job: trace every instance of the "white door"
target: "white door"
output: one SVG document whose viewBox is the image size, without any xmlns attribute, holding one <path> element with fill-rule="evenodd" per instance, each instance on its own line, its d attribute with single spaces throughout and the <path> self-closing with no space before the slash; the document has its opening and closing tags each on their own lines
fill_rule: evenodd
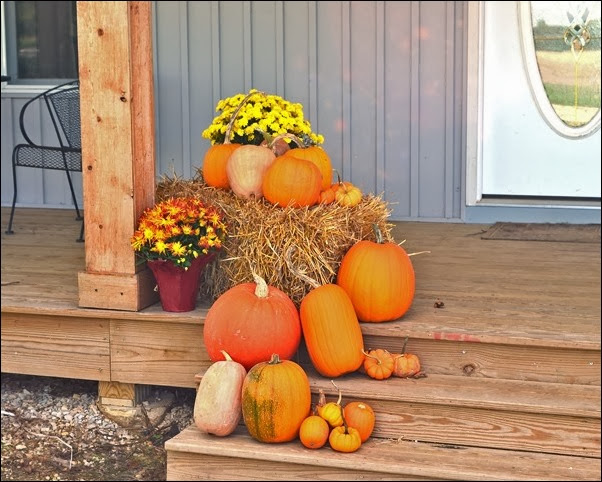
<svg viewBox="0 0 602 482">
<path fill-rule="evenodd" d="M 600 198 L 601 186 L 600 166 L 601 150 L 600 115 L 600 2 L 495 2 L 480 2 L 479 18 L 481 39 L 480 58 L 480 125 L 477 174 L 474 179 L 478 186 L 476 198 L 511 196 L 531 196 L 547 198 Z M 535 42 L 532 27 L 534 22 L 536 26 Z"/>
</svg>

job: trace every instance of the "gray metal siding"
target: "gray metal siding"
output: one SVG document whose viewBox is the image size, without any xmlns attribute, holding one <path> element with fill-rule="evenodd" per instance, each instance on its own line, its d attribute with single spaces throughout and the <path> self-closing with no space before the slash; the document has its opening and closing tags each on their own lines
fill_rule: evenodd
<svg viewBox="0 0 602 482">
<path fill-rule="evenodd" d="M 255 88 L 301 103 L 314 131 L 325 135 L 325 147 L 342 179 L 354 182 L 365 191 L 383 195 L 393 209 L 391 219 L 460 220 L 462 199 L 464 47 L 465 2 L 236 1 L 188 2 L 155 1 L 154 23 L 155 83 L 158 174 L 176 174 L 186 178 L 194 176 L 210 143 L 200 135 L 214 117 L 218 99 Z M 70 204 L 68 189 L 54 174 L 30 169 L 19 193 L 19 202 L 26 204 Z M 12 196 L 9 149 L 6 142 L 14 133 L 14 125 L 2 121 L 2 205 L 10 203 Z M 2 116 L 18 124 L 18 105 L 23 99 L 2 98 Z"/>
</svg>

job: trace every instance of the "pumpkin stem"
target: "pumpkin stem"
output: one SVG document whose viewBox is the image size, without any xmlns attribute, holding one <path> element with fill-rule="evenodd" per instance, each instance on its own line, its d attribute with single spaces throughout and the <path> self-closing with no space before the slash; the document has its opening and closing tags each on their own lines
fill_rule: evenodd
<svg viewBox="0 0 602 482">
<path fill-rule="evenodd" d="M 272 354 L 271 357 L 270 361 L 268 363 L 271 365 L 273 365 L 281 363 L 281 361 L 278 354 Z"/>
<path fill-rule="evenodd" d="M 338 171 L 339 170 L 334 169 L 332 170 L 336 173 L 337 179 L 337 184 L 342 184 L 341 176 L 340 175 Z"/>
<path fill-rule="evenodd" d="M 373 223 L 372 226 L 374 234 L 376 239 L 376 243 L 379 244 L 383 244 L 384 242 L 383 236 L 381 231 L 379 227 L 376 223 Z"/>
<path fill-rule="evenodd" d="M 320 388 L 319 391 L 319 397 L 318 401 L 315 408 L 324 406 L 326 404 L 326 400 L 325 395 L 323 389 Z"/>
<path fill-rule="evenodd" d="M 285 253 L 284 259 L 288 268 L 293 274 L 309 284 L 314 289 L 319 287 L 321 285 L 317 281 L 307 275 L 302 271 L 294 266 L 291 259 L 292 252 L 294 248 L 293 246 L 290 246 Z"/>
<path fill-rule="evenodd" d="M 226 351 L 222 350 L 220 350 L 226 361 L 233 361 L 231 357 Z"/>
<path fill-rule="evenodd" d="M 349 434 L 348 426 L 345 418 L 344 413 L 343 407 L 339 405 L 341 416 L 345 430 L 345 434 Z"/>
<path fill-rule="evenodd" d="M 401 355 L 404 355 L 405 353 L 406 348 L 409 338 L 410 337 L 406 337 L 403 344 L 401 352 Z"/>
<path fill-rule="evenodd" d="M 239 113 L 242 108 L 252 96 L 257 94 L 265 96 L 265 93 L 261 91 L 252 91 L 247 94 L 243 99 L 234 112 L 229 122 L 225 133 L 225 137 L 224 144 L 230 144 L 230 137 L 233 125 Z"/>
<path fill-rule="evenodd" d="M 252 274 L 255 284 L 256 282 L 255 295 L 259 298 L 267 298 L 269 291 L 268 286 L 264 279 L 252 270 Z"/>
<path fill-rule="evenodd" d="M 431 251 L 421 251 L 419 252 L 409 253 L 408 256 L 413 256 L 427 253 L 431 253 Z"/>
<path fill-rule="evenodd" d="M 363 350 L 362 351 L 362 352 L 365 356 L 376 360 L 379 365 L 383 362 L 378 357 L 367 352 Z"/>
</svg>

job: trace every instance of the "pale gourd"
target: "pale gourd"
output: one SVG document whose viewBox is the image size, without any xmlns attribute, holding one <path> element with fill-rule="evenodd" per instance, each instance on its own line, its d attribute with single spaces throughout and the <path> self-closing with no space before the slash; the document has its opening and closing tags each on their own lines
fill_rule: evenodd
<svg viewBox="0 0 602 482">
<path fill-rule="evenodd" d="M 216 361 L 208 368 L 198 388 L 195 400 L 193 415 L 195 424 L 201 432 L 223 437 L 232 433 L 240 422 L 242 415 L 241 397 L 242 393 L 242 386 L 247 373 L 243 365 L 233 360 L 226 352 L 222 350 L 225 360 Z"/>
</svg>

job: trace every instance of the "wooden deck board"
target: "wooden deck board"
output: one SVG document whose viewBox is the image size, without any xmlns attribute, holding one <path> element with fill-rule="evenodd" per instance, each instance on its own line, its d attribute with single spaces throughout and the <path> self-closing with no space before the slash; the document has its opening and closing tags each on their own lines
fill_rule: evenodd
<svg viewBox="0 0 602 482">
<path fill-rule="evenodd" d="M 349 454 L 338 453 L 326 447 L 316 450 L 305 449 L 299 441 L 277 444 L 263 444 L 252 439 L 241 426 L 229 437 L 217 437 L 203 434 L 193 425 L 165 443 L 168 454 L 168 467 L 167 480 L 210 480 L 226 473 L 229 480 L 307 480 L 311 479 L 344 480 L 383 480 L 600 480 L 600 466 L 598 460 L 590 458 L 464 447 L 454 447 L 400 440 L 370 438 L 357 452 Z M 220 466 L 216 467 L 211 464 L 212 457 L 219 457 Z"/>
<path fill-rule="evenodd" d="M 407 314 L 397 323 L 378 323 L 372 329 L 380 331 L 405 329 L 410 333 L 431 333 L 436 337 L 471 335 L 476 339 L 492 342 L 503 342 L 505 337 L 525 340 L 524 344 L 579 344 L 579 348 L 600 350 L 600 244 L 481 240 L 480 236 L 488 225 L 403 222 L 395 224 L 392 233 L 397 242 L 406 241 L 403 245 L 408 252 L 427 250 L 432 252 L 412 257 L 417 285 L 415 302 Z M 17 209 L 14 235 L 4 234 L 9 211 L 2 207 L 2 310 L 26 305 L 42 298 L 47 308 L 65 309 L 64 301 L 77 308 L 77 272 L 84 269 L 84 244 L 75 242 L 80 228 L 70 210 Z M 435 309 L 433 305 L 437 298 L 445 303 L 444 309 Z M 143 311 L 157 311 L 156 306 Z"/>
<path fill-rule="evenodd" d="M 412 257 L 417 279 L 416 296 L 412 307 L 403 318 L 388 323 L 361 323 L 367 347 L 383 347 L 398 352 L 405 337 L 410 337 L 409 349 L 420 353 L 425 369 L 430 373 L 573 383 L 600 385 L 600 244 L 482 240 L 481 235 L 487 225 L 404 222 L 394 224 L 392 233 L 397 242 L 406 241 L 403 245 L 409 253 L 424 250 L 431 252 Z M 144 373 L 144 382 L 168 368 L 179 374 L 177 382 L 193 387 L 193 375 L 209 363 L 202 342 L 202 324 L 212 300 L 200 300 L 198 308 L 188 313 L 165 313 L 158 303 L 138 312 L 79 308 L 77 273 L 85 269 L 84 244 L 76 242 L 80 226 L 71 210 L 16 209 L 15 235 L 4 234 L 9 211 L 2 207 L 2 312 L 26 317 L 36 315 L 109 320 L 113 325 L 150 322 L 159 324 L 149 333 L 159 333 L 159 325 L 165 329 L 161 344 L 174 325 L 174 332 L 194 336 L 198 347 L 181 350 L 182 359 L 177 361 L 177 348 L 171 343 L 161 365 L 154 352 L 160 345 L 138 354 L 132 367 L 119 354 L 132 352 L 125 344 L 112 349 L 113 371 L 129 380 Z M 133 366 L 147 363 L 155 369 L 145 371 Z M 434 308 L 436 299 L 444 302 L 444 308 Z M 169 382 L 169 376 L 162 375 L 160 383 Z M 136 343 L 135 337 L 129 337 L 127 343 Z M 190 325 L 180 329 L 175 325 Z"/>
</svg>

